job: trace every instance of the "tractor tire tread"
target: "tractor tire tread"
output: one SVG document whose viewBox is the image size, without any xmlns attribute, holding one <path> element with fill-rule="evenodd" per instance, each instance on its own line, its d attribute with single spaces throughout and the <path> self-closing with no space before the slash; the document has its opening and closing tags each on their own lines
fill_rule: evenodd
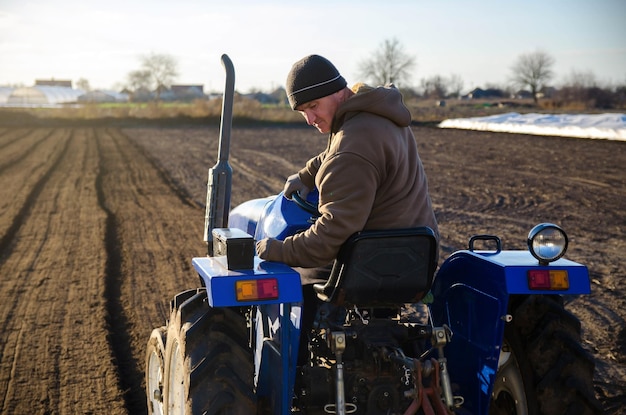
<svg viewBox="0 0 626 415">
<path fill-rule="evenodd" d="M 187 369 L 188 398 L 193 414 L 239 415 L 254 413 L 254 397 L 252 384 L 253 374 L 253 362 L 252 353 L 248 345 L 245 319 L 236 309 L 222 308 L 213 308 L 208 305 L 206 290 L 201 288 L 180 294 L 171 302 L 173 307 L 170 323 L 170 334 L 175 331 L 184 354 Z"/>
<path fill-rule="evenodd" d="M 527 297 L 514 312 L 513 321 L 523 340 L 525 350 L 533 372 L 537 400 L 542 414 L 586 414 L 593 415 L 602 413 L 600 404 L 595 397 L 593 386 L 594 363 L 592 357 L 581 345 L 581 326 L 579 320 L 572 314 L 564 309 L 562 301 L 557 297 L 536 295 Z"/>
</svg>

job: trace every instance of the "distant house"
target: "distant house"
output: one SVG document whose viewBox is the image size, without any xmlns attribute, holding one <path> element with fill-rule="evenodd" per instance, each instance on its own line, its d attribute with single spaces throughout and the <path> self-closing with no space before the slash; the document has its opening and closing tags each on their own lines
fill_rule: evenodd
<svg viewBox="0 0 626 415">
<path fill-rule="evenodd" d="M 532 92 L 525 90 L 518 90 L 513 96 L 513 98 L 518 99 L 531 99 L 534 97 L 533 96 Z"/>
<path fill-rule="evenodd" d="M 203 85 L 173 85 L 168 89 L 161 91 L 160 98 L 167 101 L 192 101 L 196 99 L 206 99 L 203 89 Z"/>
<path fill-rule="evenodd" d="M 277 104 L 281 102 L 281 100 L 280 99 L 275 97 L 274 95 L 260 92 L 256 92 L 244 95 L 245 97 L 250 99 L 255 100 L 263 104 Z"/>
<path fill-rule="evenodd" d="M 35 80 L 35 86 L 44 86 L 63 87 L 72 88 L 72 81 L 70 80 L 59 80 L 51 79 L 49 80 Z"/>
<path fill-rule="evenodd" d="M 552 98 L 557 93 L 557 89 L 553 87 L 544 87 L 539 91 L 537 91 L 537 99 L 546 98 Z M 531 91 L 525 90 L 519 90 L 512 95 L 512 98 L 519 99 L 533 99 L 533 95 Z"/>
<path fill-rule="evenodd" d="M 200 97 L 204 96 L 203 85 L 172 85 L 171 88 L 175 95 L 179 96 L 192 95 L 190 96 Z"/>
<path fill-rule="evenodd" d="M 134 91 L 132 91 L 125 89 L 121 92 L 128 94 L 132 102 L 145 102 L 150 101 L 154 99 L 154 95 L 151 91 L 146 88 L 142 87 Z"/>
<path fill-rule="evenodd" d="M 556 88 L 552 87 L 543 87 L 539 92 L 537 97 L 540 98 L 550 98 L 554 97 L 557 91 Z"/>
<path fill-rule="evenodd" d="M 462 99 L 482 99 L 497 98 L 501 98 L 505 96 L 505 94 L 502 90 L 495 88 L 482 89 L 480 88 L 476 88 L 470 92 L 462 97 Z"/>
</svg>

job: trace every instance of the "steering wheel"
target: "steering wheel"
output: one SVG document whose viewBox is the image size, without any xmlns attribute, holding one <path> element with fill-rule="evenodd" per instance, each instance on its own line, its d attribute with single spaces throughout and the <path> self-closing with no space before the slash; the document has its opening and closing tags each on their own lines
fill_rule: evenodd
<svg viewBox="0 0 626 415">
<path fill-rule="evenodd" d="M 297 192 L 292 193 L 291 197 L 294 202 L 302 209 L 306 212 L 316 217 L 320 217 L 321 215 L 316 205 L 308 201 L 301 196 L 299 191 L 295 191 Z"/>
</svg>

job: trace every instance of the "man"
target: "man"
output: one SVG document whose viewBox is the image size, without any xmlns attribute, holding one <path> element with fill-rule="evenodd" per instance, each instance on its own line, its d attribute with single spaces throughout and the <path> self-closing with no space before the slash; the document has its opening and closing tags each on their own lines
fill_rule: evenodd
<svg viewBox="0 0 626 415">
<path fill-rule="evenodd" d="M 403 104 L 401 93 L 392 85 L 374 88 L 359 84 L 351 89 L 332 63 L 320 55 L 310 55 L 295 63 L 288 74 L 286 88 L 291 108 L 301 113 L 308 123 L 324 134 L 329 134 L 328 145 L 323 152 L 309 160 L 304 168 L 287 180 L 284 189 L 285 197 L 290 198 L 294 191 L 299 191 L 303 197 L 315 186 L 319 192 L 318 208 L 321 215 L 308 230 L 286 238 L 282 241 L 267 238 L 257 242 L 257 253 L 260 258 L 302 268 L 301 276 L 303 285 L 321 281 L 328 276 L 329 267 L 344 242 L 355 232 L 371 229 L 389 229 L 428 226 L 438 235 L 438 229 L 428 190 L 427 179 L 418 153 L 415 138 L 410 128 L 411 114 Z"/>
</svg>

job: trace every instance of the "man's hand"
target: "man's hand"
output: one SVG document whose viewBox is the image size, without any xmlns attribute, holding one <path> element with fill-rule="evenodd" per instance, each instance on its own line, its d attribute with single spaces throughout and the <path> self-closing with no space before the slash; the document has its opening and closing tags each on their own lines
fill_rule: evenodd
<svg viewBox="0 0 626 415">
<path fill-rule="evenodd" d="M 291 199 L 292 194 L 297 191 L 299 191 L 301 197 L 305 200 L 310 190 L 307 186 L 305 186 L 299 177 L 297 173 L 288 177 L 285 183 L 283 192 L 285 197 L 288 199 Z"/>
<path fill-rule="evenodd" d="M 272 245 L 273 240 L 274 242 L 276 241 L 271 238 L 266 238 L 261 240 L 256 243 L 256 250 L 257 254 L 261 259 L 266 260 L 272 260 L 271 256 L 270 255 L 271 251 L 270 248 Z"/>
</svg>

